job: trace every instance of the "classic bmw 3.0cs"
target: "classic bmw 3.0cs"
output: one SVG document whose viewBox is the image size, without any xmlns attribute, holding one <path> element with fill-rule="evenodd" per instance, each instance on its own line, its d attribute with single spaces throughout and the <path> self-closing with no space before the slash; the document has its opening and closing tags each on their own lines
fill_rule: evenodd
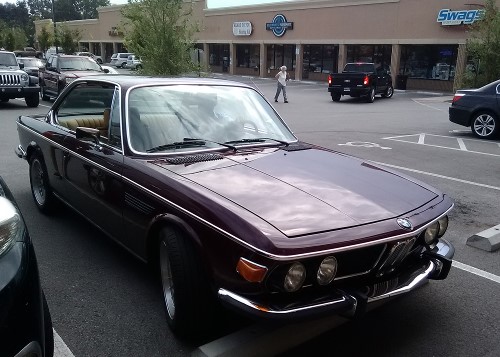
<svg viewBox="0 0 500 357">
<path fill-rule="evenodd" d="M 167 319 L 171 328 L 180 335 L 189 335 L 206 324 L 215 323 L 210 314 L 221 304 L 256 318 L 269 319 L 294 319 L 329 314 L 355 315 L 363 311 L 368 303 L 408 292 L 431 279 L 444 279 L 449 271 L 454 249 L 443 237 L 448 227 L 448 213 L 454 205 L 448 196 L 423 183 L 369 162 L 298 140 L 273 108 L 257 90 L 244 84 L 214 79 L 156 78 L 119 76 L 91 76 L 74 80 L 56 100 L 46 116 L 20 116 L 17 123 L 20 143 L 15 153 L 29 162 L 29 175 L 34 202 L 42 212 L 55 211 L 57 200 L 67 204 L 137 257 L 158 269 Z"/>
</svg>

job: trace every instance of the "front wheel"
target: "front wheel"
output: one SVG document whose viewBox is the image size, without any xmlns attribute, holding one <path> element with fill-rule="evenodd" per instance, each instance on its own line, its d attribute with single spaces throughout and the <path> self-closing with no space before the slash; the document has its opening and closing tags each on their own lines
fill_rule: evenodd
<svg viewBox="0 0 500 357">
<path fill-rule="evenodd" d="M 34 93 L 30 95 L 25 97 L 25 101 L 28 107 L 38 107 L 40 99 L 38 93 Z"/>
<path fill-rule="evenodd" d="M 384 93 L 382 95 L 383 98 L 390 98 L 392 97 L 394 93 L 394 89 L 392 85 L 388 86 Z"/>
<path fill-rule="evenodd" d="M 373 103 L 375 99 L 375 88 L 371 87 L 373 88 L 371 88 L 366 100 L 367 100 L 368 103 Z"/>
<path fill-rule="evenodd" d="M 29 171 L 31 191 L 36 205 L 41 212 L 46 214 L 51 212 L 55 205 L 55 198 L 50 187 L 49 183 L 47 170 L 43 158 L 38 154 L 34 154 L 31 158 L 29 164 Z"/>
<path fill-rule="evenodd" d="M 476 136 L 480 138 L 489 139 L 495 136 L 499 129 L 498 128 L 499 124 L 498 119 L 495 115 L 489 112 L 481 112 L 476 114 L 475 114 L 471 123 L 471 127 L 472 133 Z"/>
<path fill-rule="evenodd" d="M 213 310 L 214 299 L 211 295 L 208 282 L 199 258 L 192 243 L 177 229 L 172 227 L 163 227 L 159 232 L 159 264 L 164 304 L 167 321 L 173 332 L 182 337 L 192 337 L 201 332 L 205 332 L 211 321 L 210 314 Z"/>
<path fill-rule="evenodd" d="M 331 93 L 332 101 L 337 102 L 339 102 L 341 98 L 341 94 L 335 93 Z"/>
</svg>

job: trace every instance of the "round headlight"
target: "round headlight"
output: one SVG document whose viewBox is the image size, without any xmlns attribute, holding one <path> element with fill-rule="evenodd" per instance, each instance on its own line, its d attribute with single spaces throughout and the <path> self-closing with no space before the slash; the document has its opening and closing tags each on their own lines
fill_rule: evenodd
<svg viewBox="0 0 500 357">
<path fill-rule="evenodd" d="M 424 238 L 425 242 L 427 245 L 431 245 L 435 243 L 435 239 L 437 238 L 440 226 L 438 222 L 436 221 L 428 227 L 425 231 Z"/>
<path fill-rule="evenodd" d="M 29 78 L 27 74 L 22 74 L 21 77 L 22 81 L 28 81 Z"/>
<path fill-rule="evenodd" d="M 444 235 L 448 227 L 448 223 L 449 221 L 448 216 L 444 216 L 438 220 L 439 226 L 438 238 Z"/>
<path fill-rule="evenodd" d="M 300 289 L 306 277 L 306 271 L 304 265 L 296 261 L 289 269 L 285 277 L 284 282 L 284 289 L 288 292 L 294 292 Z"/>
<path fill-rule="evenodd" d="M 23 224 L 20 217 L 15 208 L 13 204 L 7 199 L 3 197 L 0 197 L 0 257 L 9 250 L 19 238 L 19 237 L 22 232 Z"/>
<path fill-rule="evenodd" d="M 319 285 L 326 285 L 330 283 L 334 278 L 336 274 L 337 270 L 337 261 L 335 257 L 329 256 L 324 259 L 321 263 L 318 270 L 317 275 L 317 281 Z"/>
</svg>

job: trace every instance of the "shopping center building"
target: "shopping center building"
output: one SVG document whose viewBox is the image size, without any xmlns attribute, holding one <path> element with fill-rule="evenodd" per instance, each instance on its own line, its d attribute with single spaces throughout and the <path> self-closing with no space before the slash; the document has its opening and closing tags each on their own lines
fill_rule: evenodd
<svg viewBox="0 0 500 357">
<path fill-rule="evenodd" d="M 341 71 L 346 62 L 362 61 L 373 62 L 390 70 L 397 89 L 419 89 L 452 92 L 457 80 L 467 67 L 466 41 L 469 35 L 469 25 L 479 20 L 485 0 L 476 0 L 472 3 L 462 0 L 292 0 L 254 5 L 223 7 L 211 7 L 211 0 L 185 1 L 186 6 L 193 6 L 193 20 L 199 23 L 200 31 L 196 36 L 196 44 L 201 61 L 208 71 L 265 77 L 273 77 L 280 66 L 285 65 L 292 77 L 298 80 L 326 81 L 329 74 Z M 114 52 L 124 52 L 121 9 L 123 4 L 98 8 L 98 19 L 65 22 L 69 28 L 79 30 L 81 37 L 80 46 L 108 60 Z M 53 24 L 50 20 L 40 20 L 35 23 L 37 35 L 45 25 L 50 30 Z M 225 1 L 224 3 L 234 5 L 239 1 Z"/>
</svg>

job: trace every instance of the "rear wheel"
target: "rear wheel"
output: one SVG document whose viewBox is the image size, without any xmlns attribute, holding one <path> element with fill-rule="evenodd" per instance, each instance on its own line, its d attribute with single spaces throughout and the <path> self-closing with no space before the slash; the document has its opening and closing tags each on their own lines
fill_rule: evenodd
<svg viewBox="0 0 500 357">
<path fill-rule="evenodd" d="M 214 299 L 211 295 L 206 276 L 192 243 L 175 228 L 171 227 L 163 227 L 159 232 L 159 265 L 164 303 L 167 321 L 171 329 L 179 336 L 192 338 L 200 332 L 205 332 L 210 321 L 209 315 L 213 310 Z"/>
<path fill-rule="evenodd" d="M 54 197 L 49 183 L 47 170 L 43 158 L 38 154 L 34 154 L 31 158 L 29 164 L 30 185 L 33 197 L 36 205 L 39 210 L 44 213 L 50 213 L 55 206 L 55 197 Z"/>
<path fill-rule="evenodd" d="M 25 101 L 28 107 L 38 107 L 40 99 L 38 93 L 34 93 L 27 96 L 25 97 Z"/>
<path fill-rule="evenodd" d="M 489 112 L 481 112 L 476 114 L 475 114 L 471 123 L 471 127 L 472 133 L 476 136 L 480 138 L 484 138 L 489 139 L 493 137 L 497 134 L 499 125 L 500 125 L 497 116 Z"/>
<path fill-rule="evenodd" d="M 373 88 L 371 88 L 366 100 L 367 100 L 368 103 L 373 103 L 375 99 L 375 88 L 371 87 Z"/>
<path fill-rule="evenodd" d="M 335 93 L 331 93 L 332 100 L 335 102 L 339 102 L 341 98 L 341 94 Z"/>
<path fill-rule="evenodd" d="M 388 86 L 384 93 L 383 92 L 382 97 L 387 98 L 391 98 L 393 96 L 394 92 L 393 86 L 391 85 L 389 86 Z"/>
</svg>

